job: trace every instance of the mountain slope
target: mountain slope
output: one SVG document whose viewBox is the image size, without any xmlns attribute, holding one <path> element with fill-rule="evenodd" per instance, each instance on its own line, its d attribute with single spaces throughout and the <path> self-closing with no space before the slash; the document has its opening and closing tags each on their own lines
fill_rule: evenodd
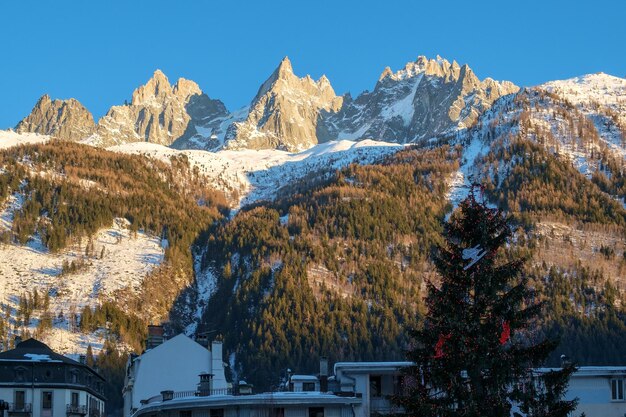
<svg viewBox="0 0 626 417">
<path fill-rule="evenodd" d="M 184 159 L 174 159 L 168 164 L 136 156 L 123 155 L 66 141 L 51 141 L 43 144 L 14 147 L 0 151 L 0 277 L 2 284 L 2 302 L 10 320 L 0 324 L 0 340 L 5 340 L 13 332 L 34 334 L 66 349 L 80 349 L 67 340 L 93 341 L 105 336 L 99 328 L 92 338 L 78 335 L 77 325 L 83 322 L 84 307 L 99 308 L 103 302 L 114 302 L 116 327 L 112 330 L 121 341 L 138 350 L 142 344 L 144 321 L 158 321 L 170 315 L 174 301 L 193 279 L 190 246 L 220 216 L 226 202 L 222 196 L 208 187 L 203 179 L 194 174 Z M 46 307 L 39 306 L 36 315 L 23 299 L 32 297 L 35 292 L 50 297 Z M 102 328 L 102 315 L 96 315 Z"/>
<path fill-rule="evenodd" d="M 317 145 L 305 151 L 294 153 L 273 149 L 255 150 L 222 150 L 215 152 L 208 152 L 193 150 L 174 150 L 157 144 L 135 143 L 112 147 L 107 149 L 116 152 L 142 155 L 168 162 L 173 157 L 185 157 L 192 167 L 216 188 L 229 195 L 234 206 L 238 207 L 253 203 L 258 200 L 273 200 L 282 188 L 308 177 L 323 177 L 352 163 L 371 163 L 399 150 L 401 146 L 394 144 L 366 140 L 361 142 L 339 141 Z"/>
</svg>

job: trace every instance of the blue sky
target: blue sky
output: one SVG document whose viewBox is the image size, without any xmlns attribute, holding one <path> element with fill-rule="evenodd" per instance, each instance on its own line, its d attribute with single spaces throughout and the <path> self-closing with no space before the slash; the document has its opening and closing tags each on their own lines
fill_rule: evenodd
<svg viewBox="0 0 626 417">
<path fill-rule="evenodd" d="M 30 111 L 38 98 L 46 92 L 54 98 L 77 98 L 99 119 L 111 105 L 123 103 L 137 86 L 145 82 L 156 68 L 162 69 L 172 82 L 181 76 L 196 81 L 209 96 L 221 99 L 231 111 L 247 104 L 284 55 L 289 55 L 297 75 L 328 76 L 337 93 L 350 92 L 354 95 L 371 88 L 386 65 L 396 70 L 419 55 L 433 57 L 438 54 L 447 59 L 469 64 L 480 78 L 508 79 L 519 85 L 534 85 L 547 81 L 600 71 L 622 77 L 626 76 L 626 2 L 622 0 L 568 1 L 555 0 L 527 1 L 426 1 L 328 1 L 322 0 L 260 1 L 115 0 L 47 1 L 16 0 L 0 3 L 0 129 L 13 126 Z"/>
</svg>

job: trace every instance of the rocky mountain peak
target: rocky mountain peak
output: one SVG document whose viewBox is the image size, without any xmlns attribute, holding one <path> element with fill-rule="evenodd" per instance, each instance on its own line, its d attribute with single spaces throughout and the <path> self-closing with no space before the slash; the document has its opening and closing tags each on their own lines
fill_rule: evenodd
<svg viewBox="0 0 626 417">
<path fill-rule="evenodd" d="M 172 95 L 172 88 L 167 77 L 165 75 L 161 70 L 157 69 L 147 83 L 141 86 L 134 91 L 132 97 L 132 105 L 160 105 L 164 99 Z"/>
<path fill-rule="evenodd" d="M 293 70 L 291 62 L 288 57 L 289 56 L 285 56 L 281 61 L 279 65 L 276 70 L 277 75 L 280 77 L 286 77 L 290 75 L 293 75 Z"/>
<path fill-rule="evenodd" d="M 327 77 L 323 76 L 315 82 L 309 75 L 300 78 L 294 74 L 289 58 L 285 57 L 274 72 L 262 85 L 251 104 L 249 113 L 245 121 L 234 123 L 227 136 L 227 146 L 232 149 L 247 148 L 261 149 L 266 148 L 278 148 L 293 151 L 305 149 L 317 143 L 317 127 L 320 111 L 336 112 L 340 109 L 342 102 L 342 97 L 337 97 Z"/>
<path fill-rule="evenodd" d="M 199 95 L 203 94 L 198 84 L 191 80 L 188 80 L 184 78 L 179 78 L 172 90 L 174 95 L 178 97 L 183 100 L 187 100 L 191 97 L 195 95 Z"/>
<path fill-rule="evenodd" d="M 432 137 L 471 125 L 480 113 L 490 106 L 492 102 L 503 95 L 515 92 L 519 89 L 511 83 L 499 83 L 492 80 L 481 83 L 468 65 L 461 66 L 455 61 L 450 62 L 438 55 L 434 60 L 420 55 L 414 62 L 410 62 L 395 73 L 388 67 L 383 71 L 373 91 L 361 93 L 354 101 L 345 100 L 341 111 L 334 114 L 328 114 L 323 122 L 323 129 L 317 129 L 325 134 L 322 140 L 373 138 L 404 143 Z"/>
<path fill-rule="evenodd" d="M 50 95 L 44 94 L 37 102 L 29 115 L 17 124 L 16 131 L 20 133 L 31 132 L 48 135 L 62 139 L 75 141 L 91 135 L 95 129 L 95 125 L 93 117 L 89 111 L 77 100 L 73 99 L 63 100 L 51 100 Z"/>
<path fill-rule="evenodd" d="M 89 139 L 91 143 L 107 146 L 130 142 L 145 141 L 159 144 L 195 148 L 207 148 L 208 144 L 208 137 L 220 126 L 218 121 L 228 116 L 228 112 L 221 101 L 211 99 L 203 93 L 198 84 L 193 81 L 181 78 L 172 86 L 164 73 L 157 69 L 149 80 L 133 92 L 131 106 L 113 106 L 104 117 L 100 119 L 96 135 Z M 206 136 L 198 134 L 199 128 Z"/>
</svg>

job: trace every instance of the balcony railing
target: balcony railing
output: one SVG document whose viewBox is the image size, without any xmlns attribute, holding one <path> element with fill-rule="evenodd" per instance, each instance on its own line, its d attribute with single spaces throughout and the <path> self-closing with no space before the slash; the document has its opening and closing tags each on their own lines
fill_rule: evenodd
<svg viewBox="0 0 626 417">
<path fill-rule="evenodd" d="M 224 389 L 201 390 L 179 391 L 170 393 L 171 397 L 168 399 L 174 399 L 192 397 L 205 396 L 228 395 L 237 395 L 236 391 L 231 388 L 222 388 Z M 160 402 L 164 401 L 163 394 L 160 394 L 141 401 L 142 404 L 148 404 L 153 403 Z M 165 400 L 168 401 L 167 397 Z"/>
<path fill-rule="evenodd" d="M 32 412 L 32 408 L 30 403 L 9 403 L 8 412 L 11 413 L 22 413 L 26 414 L 26 413 L 30 414 Z"/>
<path fill-rule="evenodd" d="M 77 415 L 86 415 L 87 413 L 87 407 L 84 405 L 68 404 L 67 407 L 67 413 L 68 415 L 72 414 Z"/>
</svg>

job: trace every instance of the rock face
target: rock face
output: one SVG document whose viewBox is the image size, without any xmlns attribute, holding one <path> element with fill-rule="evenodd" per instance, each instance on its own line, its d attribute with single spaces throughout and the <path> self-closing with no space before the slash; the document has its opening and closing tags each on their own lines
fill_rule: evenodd
<svg viewBox="0 0 626 417">
<path fill-rule="evenodd" d="M 488 78 L 483 81 L 479 80 L 467 65 L 461 67 L 455 62 L 450 63 L 446 60 L 439 57 L 433 61 L 421 56 L 414 62 L 408 63 L 405 68 L 395 73 L 388 67 L 383 71 L 373 92 L 363 92 L 353 101 L 348 94 L 340 112 L 323 114 L 323 122 L 318 129 L 318 140 L 323 141 L 338 139 L 357 139 L 373 138 L 394 142 L 405 143 L 429 138 L 472 125 L 480 114 L 501 96 L 517 92 L 520 88 L 509 82 L 498 82 Z"/>
<path fill-rule="evenodd" d="M 114 106 L 99 120 L 97 131 L 89 140 L 93 145 L 108 146 L 132 142 L 143 141 L 181 148 L 194 149 L 205 149 L 217 146 L 217 132 L 222 121 L 228 117 L 228 112 L 221 101 L 211 99 L 203 93 L 195 82 L 181 78 L 172 87 L 163 72 L 157 70 L 149 81 L 135 90 L 130 105 Z"/>
<path fill-rule="evenodd" d="M 422 56 L 395 73 L 385 68 L 372 92 L 366 91 L 354 99 L 348 94 L 338 97 L 325 75 L 315 82 L 309 75 L 302 78 L 295 76 L 289 58 L 284 58 L 278 67 L 261 86 L 249 107 L 230 114 L 221 101 L 212 99 L 202 92 L 196 83 L 182 78 L 172 85 L 161 71 L 157 70 L 148 82 L 134 91 L 130 104 L 111 107 L 95 126 L 89 112 L 75 100 L 53 101 L 47 96 L 42 97 L 31 114 L 17 126 L 18 131 L 37 132 L 85 142 L 98 146 L 109 146 L 142 141 L 185 149 L 216 150 L 225 147 L 231 149 L 263 149 L 270 148 L 299 151 L 309 148 L 318 143 L 339 139 L 373 139 L 404 143 L 427 139 L 471 126 L 484 111 L 501 96 L 517 92 L 519 88 L 509 82 L 497 82 L 489 78 L 481 82 L 467 65 L 461 67 L 455 62 L 450 63 L 441 58 L 430 60 Z"/>
<path fill-rule="evenodd" d="M 67 140 L 76 141 L 80 140 L 92 134 L 96 128 L 93 117 L 91 114 L 81 103 L 74 99 L 62 100 L 51 100 L 48 95 L 44 95 L 38 100 L 31 113 L 16 126 L 15 130 L 20 133 L 30 132 L 48 135 Z"/>
<path fill-rule="evenodd" d="M 323 76 L 315 82 L 310 76 L 300 78 L 294 75 L 290 61 L 286 56 L 278 67 L 264 83 L 251 103 L 249 112 L 245 121 L 233 123 L 226 134 L 226 147 L 233 149 L 247 148 L 252 149 L 274 148 L 295 151 L 306 149 L 318 143 L 317 126 L 322 112 L 337 112 L 341 107 L 343 99 L 336 95 L 327 78 Z"/>
</svg>

